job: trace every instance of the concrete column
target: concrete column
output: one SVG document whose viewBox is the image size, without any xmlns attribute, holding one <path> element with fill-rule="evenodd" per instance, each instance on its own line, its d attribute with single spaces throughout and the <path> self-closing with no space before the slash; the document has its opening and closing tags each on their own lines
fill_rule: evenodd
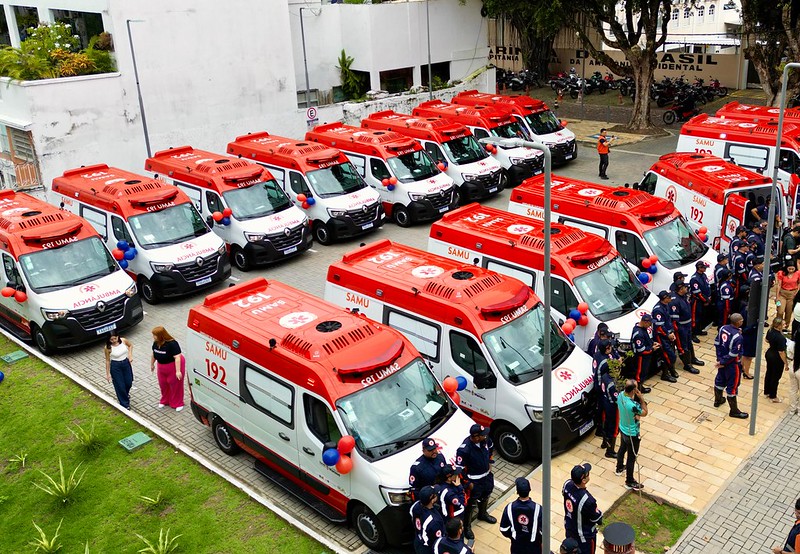
<svg viewBox="0 0 800 554">
<path fill-rule="evenodd" d="M 413 87 L 420 87 L 422 84 L 422 69 L 419 65 L 415 65 L 412 69 L 412 75 Z M 427 63 L 425 66 L 425 70 L 427 73 Z"/>
<path fill-rule="evenodd" d="M 11 45 L 16 48 L 19 48 L 21 42 L 15 14 L 12 6 L 8 4 L 4 4 L 3 7 L 10 35 Z"/>
<path fill-rule="evenodd" d="M 38 17 L 40 22 L 51 24 L 55 21 L 52 10 L 48 8 L 37 7 Z"/>
<path fill-rule="evenodd" d="M 380 81 L 380 73 L 378 70 L 370 71 L 370 89 L 376 91 L 381 90 Z"/>
</svg>

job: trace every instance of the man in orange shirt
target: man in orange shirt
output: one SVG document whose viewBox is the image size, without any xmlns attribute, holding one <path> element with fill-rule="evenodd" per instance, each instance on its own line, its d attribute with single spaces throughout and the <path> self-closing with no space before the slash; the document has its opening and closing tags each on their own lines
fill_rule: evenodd
<svg viewBox="0 0 800 554">
<path fill-rule="evenodd" d="M 772 550 L 774 554 L 795 553 L 800 552 L 800 497 L 796 502 L 794 511 L 795 523 L 790 531 L 784 546 L 774 547 Z"/>
<path fill-rule="evenodd" d="M 602 179 L 608 179 L 606 172 L 609 162 L 609 147 L 611 143 L 616 138 L 615 136 L 607 137 L 607 129 L 601 129 L 597 144 L 597 150 L 600 158 L 599 169 L 599 177 Z"/>
</svg>

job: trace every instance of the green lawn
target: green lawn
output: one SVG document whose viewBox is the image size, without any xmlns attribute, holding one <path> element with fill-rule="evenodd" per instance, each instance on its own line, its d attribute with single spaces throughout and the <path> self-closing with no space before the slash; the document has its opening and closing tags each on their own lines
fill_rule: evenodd
<svg viewBox="0 0 800 554">
<path fill-rule="evenodd" d="M 87 542 L 92 553 L 134 553 L 144 546 L 137 533 L 155 542 L 161 529 L 171 528 L 171 535 L 183 534 L 177 541 L 179 553 L 316 553 L 326 551 L 325 547 L 296 529 L 227 483 L 156 437 L 152 442 L 130 454 L 117 444 L 118 440 L 139 431 L 147 431 L 35 358 L 28 358 L 10 366 L 0 362 L 6 378 L 0 385 L 0 553 L 34 552 L 29 542 L 38 536 L 34 521 L 51 537 L 62 519 L 61 541 L 64 553 L 83 552 Z M 64 505 L 34 486 L 34 482 L 45 483 L 41 470 L 57 478 L 59 456 L 68 475 L 81 462 L 85 475 L 72 501 Z M 94 453 L 87 452 L 66 426 L 91 428 L 93 420 L 102 444 Z M 0 335 L 0 355 L 17 350 L 17 346 Z M 157 497 L 160 493 L 163 500 L 157 507 L 149 506 L 140 496 Z M 28 454 L 24 468 L 10 461 L 15 455 Z"/>
<path fill-rule="evenodd" d="M 614 522 L 623 522 L 633 527 L 636 533 L 635 543 L 637 552 L 652 554 L 662 554 L 674 545 L 688 526 L 695 520 L 697 515 L 667 503 L 658 502 L 646 495 L 632 492 L 623 496 L 613 508 L 604 515 L 604 525 Z"/>
</svg>

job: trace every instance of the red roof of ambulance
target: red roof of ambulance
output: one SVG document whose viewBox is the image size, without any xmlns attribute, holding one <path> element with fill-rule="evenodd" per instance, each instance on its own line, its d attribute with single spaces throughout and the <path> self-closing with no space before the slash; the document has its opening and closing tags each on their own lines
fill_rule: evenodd
<svg viewBox="0 0 800 554">
<path fill-rule="evenodd" d="M 72 198 L 126 218 L 180 204 L 190 202 L 188 196 L 181 190 L 160 180 L 147 177 L 101 164 L 66 170 L 63 175 L 54 179 L 51 187 L 53 192 Z"/>
<path fill-rule="evenodd" d="M 360 122 L 363 128 L 374 129 L 381 129 L 389 131 L 394 131 L 403 135 L 417 139 L 431 140 L 440 144 L 455 139 L 471 135 L 471 131 L 463 125 L 437 117 L 417 117 L 405 114 L 399 114 L 389 109 L 371 114 Z"/>
<path fill-rule="evenodd" d="M 755 122 L 759 121 L 766 122 L 773 120 L 777 122 L 780 112 L 780 108 L 768 106 L 758 106 L 743 104 L 737 101 L 733 101 L 726 104 L 715 112 L 716 117 L 735 119 L 745 121 L 751 121 Z M 784 110 L 784 119 L 785 123 L 800 123 L 800 108 L 791 108 Z"/>
<path fill-rule="evenodd" d="M 146 160 L 145 169 L 177 179 L 187 183 L 213 189 L 221 193 L 228 190 L 275 179 L 264 167 L 248 161 L 229 157 L 225 155 L 194 149 L 190 146 L 183 146 L 157 152 L 151 157 Z"/>
<path fill-rule="evenodd" d="M 366 130 L 362 128 L 338 123 L 333 123 L 318 126 L 306 133 L 306 140 L 315 142 L 347 151 L 370 155 L 386 159 L 416 151 L 422 150 L 421 145 L 414 140 L 399 133 L 382 130 Z"/>
<path fill-rule="evenodd" d="M 266 132 L 258 132 L 240 136 L 228 144 L 227 149 L 228 153 L 243 158 L 251 159 L 283 167 L 295 169 L 303 173 L 342 163 L 349 163 L 347 157 L 338 150 L 317 143 L 302 141 L 270 134 Z"/>
<path fill-rule="evenodd" d="M 237 355 L 260 364 L 286 379 L 318 393 L 332 405 L 340 398 L 364 388 L 363 380 L 396 363 L 401 368 L 419 356 L 415 347 L 397 331 L 277 281 L 256 278 L 207 296 L 203 303 L 192 308 L 188 317 L 188 327 L 223 344 Z M 272 339 L 275 347 L 269 347 Z"/>
<path fill-rule="evenodd" d="M 646 192 L 627 188 L 613 187 L 569 178 L 553 174 L 551 178 L 551 201 L 557 211 L 574 216 L 583 217 L 584 210 L 591 210 L 598 213 L 597 220 L 606 224 L 624 228 L 635 228 L 641 233 L 663 223 L 665 218 L 672 219 L 680 214 L 671 201 L 651 195 Z M 521 185 L 511 191 L 511 201 L 540 207 L 544 206 L 544 174 L 526 179 Z M 587 218 L 590 222 L 595 218 Z"/>
<path fill-rule="evenodd" d="M 715 139 L 726 138 L 742 142 L 774 146 L 776 142 L 777 128 L 777 120 L 758 122 L 710 116 L 706 114 L 701 114 L 694 117 L 684 124 L 681 129 L 681 135 L 685 135 Z M 782 144 L 792 145 L 800 150 L 800 126 L 788 123 L 783 126 Z"/>
<path fill-rule="evenodd" d="M 0 195 L 0 246 L 18 259 L 21 255 L 46 249 L 55 248 L 67 243 L 98 236 L 97 232 L 81 217 L 24 193 L 16 193 L 11 190 L 1 190 Z"/>
<path fill-rule="evenodd" d="M 430 237 L 458 247 L 467 248 L 474 251 L 480 250 L 503 259 L 515 261 L 525 266 L 543 271 L 544 235 L 544 225 L 527 217 L 473 203 L 446 214 L 431 226 Z M 594 264 L 601 260 L 608 262 L 618 254 L 606 239 L 566 225 L 554 223 L 551 227 L 552 263 L 559 266 L 566 275 L 573 278 L 586 273 L 588 264 Z M 465 258 L 466 263 L 473 261 Z"/>
<path fill-rule="evenodd" d="M 443 102 L 439 100 L 431 100 L 420 104 L 411 111 L 414 116 L 427 117 L 439 117 L 466 125 L 481 126 L 489 129 L 515 122 L 509 112 L 505 112 L 491 106 L 462 106 Z"/>
<path fill-rule="evenodd" d="M 549 109 L 547 105 L 542 101 L 525 95 L 520 95 L 508 96 L 485 93 L 481 93 L 476 90 L 467 90 L 459 93 L 451 100 L 455 104 L 471 106 L 482 105 L 487 105 L 522 116 L 528 115 L 534 113 L 544 111 Z"/>
<path fill-rule="evenodd" d="M 385 302 L 406 308 L 421 316 L 449 323 L 469 330 L 478 337 L 531 309 L 539 300 L 527 285 L 518 280 L 486 269 L 433 254 L 385 239 L 367 245 L 344 255 L 341 261 L 329 266 L 327 281 L 373 298 L 379 288 L 381 292 L 380 299 Z"/>
<path fill-rule="evenodd" d="M 672 153 L 661 156 L 657 162 L 651 167 L 651 171 L 662 175 L 675 182 L 683 184 L 688 188 L 694 190 L 718 203 L 722 202 L 727 191 L 740 187 L 766 185 L 772 182 L 771 178 L 741 167 L 715 156 L 709 154 L 689 153 Z"/>
</svg>

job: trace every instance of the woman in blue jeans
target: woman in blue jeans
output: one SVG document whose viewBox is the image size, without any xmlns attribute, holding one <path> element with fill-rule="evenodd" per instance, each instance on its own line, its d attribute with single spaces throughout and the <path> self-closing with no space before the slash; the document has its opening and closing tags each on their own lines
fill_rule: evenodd
<svg viewBox="0 0 800 554">
<path fill-rule="evenodd" d="M 115 333 L 112 332 L 108 339 L 104 350 L 106 362 L 106 377 L 108 382 L 113 382 L 113 384 L 118 401 L 124 408 L 130 410 L 130 398 L 129 393 L 132 386 L 133 379 L 132 364 L 132 356 L 133 346 L 131 342 Z"/>
</svg>

